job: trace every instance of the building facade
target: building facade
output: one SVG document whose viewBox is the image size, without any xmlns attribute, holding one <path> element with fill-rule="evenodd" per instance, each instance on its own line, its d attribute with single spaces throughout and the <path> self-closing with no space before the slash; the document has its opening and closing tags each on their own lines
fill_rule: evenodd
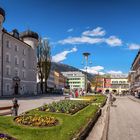
<svg viewBox="0 0 140 140">
<path fill-rule="evenodd" d="M 34 32 L 29 30 L 21 33 L 19 33 L 16 29 L 9 33 L 3 27 L 3 23 L 5 19 L 5 14 L 4 10 L 0 8 L 0 96 L 6 95 L 21 94 L 36 94 L 36 75 L 37 69 L 36 71 L 37 66 L 36 49 L 38 45 L 38 34 Z"/>
<path fill-rule="evenodd" d="M 62 72 L 62 74 L 66 77 L 67 77 L 70 88 L 70 89 L 75 90 L 75 89 L 82 90 L 80 89 L 85 90 L 85 86 L 86 78 L 85 74 L 81 73 L 83 72 L 75 71 L 70 71 L 68 72 Z"/>
<path fill-rule="evenodd" d="M 129 73 L 130 81 L 130 91 L 132 92 L 136 91 L 140 92 L 140 50 L 139 50 L 132 64 L 130 74 Z"/>
<path fill-rule="evenodd" d="M 129 90 L 129 85 L 128 76 L 125 74 L 112 74 L 108 75 L 105 75 L 101 76 L 96 80 L 97 84 L 94 85 L 97 85 L 96 89 L 98 90 L 95 91 L 99 92 L 103 92 L 107 93 L 112 92 L 117 93 L 121 93 L 125 92 Z"/>
<path fill-rule="evenodd" d="M 66 86 L 66 82 L 67 78 L 61 73 L 57 71 L 54 71 L 54 85 L 56 89 L 62 89 Z"/>
<path fill-rule="evenodd" d="M 48 92 L 52 92 L 56 90 L 60 90 L 64 89 L 65 85 L 66 87 L 66 80 L 68 79 L 59 72 L 54 70 L 51 70 L 49 74 L 49 76 L 47 80 L 47 88 Z M 37 87 L 38 93 L 41 93 L 40 85 L 40 81 L 38 77 L 37 78 Z M 44 94 L 45 92 L 45 84 L 43 84 Z M 46 79 L 43 79 L 43 83 L 45 80 Z"/>
<path fill-rule="evenodd" d="M 105 86 L 105 91 L 106 91 L 109 90 L 107 91 L 112 91 L 116 93 L 121 93 L 125 92 L 129 90 L 129 86 L 128 75 L 126 74 L 110 74 L 108 78 L 105 77 L 105 81 L 104 84 L 105 82 L 104 88 Z"/>
<path fill-rule="evenodd" d="M 129 85 L 128 78 L 111 78 L 111 89 L 112 91 L 117 93 L 121 93 L 125 92 L 129 90 Z"/>
</svg>

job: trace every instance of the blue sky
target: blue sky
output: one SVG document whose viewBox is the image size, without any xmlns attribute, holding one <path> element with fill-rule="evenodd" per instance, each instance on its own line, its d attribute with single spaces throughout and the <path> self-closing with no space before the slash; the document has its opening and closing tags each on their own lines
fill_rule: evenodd
<svg viewBox="0 0 140 140">
<path fill-rule="evenodd" d="M 27 29 L 30 29 L 39 33 L 42 38 L 49 38 L 51 45 L 51 52 L 53 61 L 59 62 L 71 65 L 81 69 L 85 68 L 81 63 L 84 59 L 82 55 L 83 52 L 90 52 L 91 54 L 89 58 L 93 63 L 89 66 L 89 72 L 96 73 L 98 72 L 103 73 L 110 73 L 114 72 L 119 73 L 127 73 L 130 69 L 132 63 L 140 47 L 140 1 L 138 0 L 0 0 L 0 6 L 5 9 L 6 15 L 6 19 L 4 23 L 4 27 L 9 31 L 10 31 L 16 28 L 20 31 L 23 31 Z"/>
</svg>

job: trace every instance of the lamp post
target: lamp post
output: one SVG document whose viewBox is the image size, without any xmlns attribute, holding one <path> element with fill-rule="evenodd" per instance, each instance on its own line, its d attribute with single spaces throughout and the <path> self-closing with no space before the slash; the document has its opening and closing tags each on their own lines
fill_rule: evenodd
<svg viewBox="0 0 140 140">
<path fill-rule="evenodd" d="M 86 73 L 85 78 L 85 91 L 87 95 L 87 72 L 88 62 L 88 58 L 90 54 L 91 53 L 85 52 L 84 51 L 83 55 L 86 63 L 85 64 Z"/>
</svg>

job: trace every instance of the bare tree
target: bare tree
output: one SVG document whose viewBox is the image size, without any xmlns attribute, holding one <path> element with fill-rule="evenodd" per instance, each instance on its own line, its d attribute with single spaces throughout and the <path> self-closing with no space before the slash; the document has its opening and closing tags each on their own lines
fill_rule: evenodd
<svg viewBox="0 0 140 140">
<path fill-rule="evenodd" d="M 42 94 L 44 91 L 44 84 L 45 86 L 45 92 L 47 92 L 47 80 L 49 76 L 51 65 L 51 61 L 50 50 L 50 46 L 48 40 L 44 39 L 46 40 L 41 40 L 40 38 L 38 49 L 38 53 L 37 51 L 38 55 L 38 77 L 40 81 L 40 89 Z"/>
</svg>

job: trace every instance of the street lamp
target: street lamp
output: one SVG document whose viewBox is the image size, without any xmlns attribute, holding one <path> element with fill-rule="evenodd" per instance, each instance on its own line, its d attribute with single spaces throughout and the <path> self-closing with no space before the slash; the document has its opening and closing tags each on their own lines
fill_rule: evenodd
<svg viewBox="0 0 140 140">
<path fill-rule="evenodd" d="M 85 52 L 83 54 L 86 64 L 85 65 L 86 70 L 85 81 L 85 91 L 87 95 L 87 72 L 88 62 L 88 58 L 90 54 L 91 53 Z"/>
</svg>

